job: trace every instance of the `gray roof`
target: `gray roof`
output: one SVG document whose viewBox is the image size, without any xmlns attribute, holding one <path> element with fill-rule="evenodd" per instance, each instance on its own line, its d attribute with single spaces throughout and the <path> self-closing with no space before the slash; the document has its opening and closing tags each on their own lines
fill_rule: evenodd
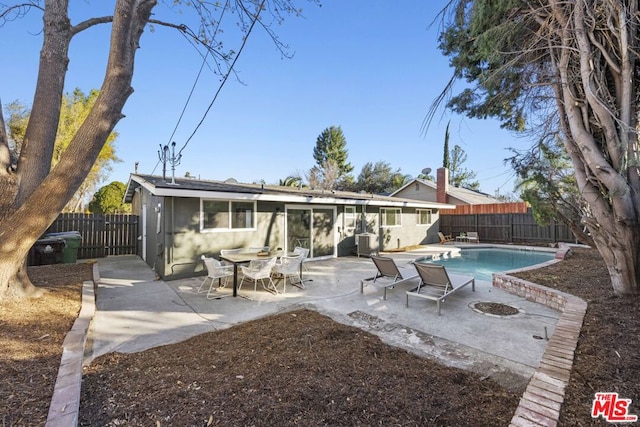
<svg viewBox="0 0 640 427">
<path fill-rule="evenodd" d="M 481 204 L 487 204 L 502 203 L 504 202 L 485 193 L 464 188 L 449 185 L 447 193 L 450 196 L 470 205 Z M 418 182 L 435 190 L 437 190 L 437 183 L 434 181 L 430 181 L 416 178 L 403 186 L 403 187 L 395 191 L 392 195 L 397 193 L 416 182 Z"/>
<path fill-rule="evenodd" d="M 234 180 L 220 181 L 185 178 L 175 178 L 175 183 L 171 183 L 171 178 L 164 179 L 160 176 L 133 174 L 130 177 L 125 196 L 125 201 L 130 202 L 136 188 L 143 186 L 153 194 L 163 196 L 194 197 L 223 197 L 233 199 L 243 199 L 302 202 L 309 203 L 362 204 L 422 207 L 440 209 L 453 209 L 454 205 L 423 201 L 363 193 L 340 191 L 316 190 L 305 187 L 290 187 L 271 185 L 238 183 Z"/>
</svg>

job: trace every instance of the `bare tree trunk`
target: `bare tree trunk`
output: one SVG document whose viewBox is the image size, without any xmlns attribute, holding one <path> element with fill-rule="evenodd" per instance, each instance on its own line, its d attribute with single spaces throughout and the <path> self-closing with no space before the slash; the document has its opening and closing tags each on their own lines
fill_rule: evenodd
<svg viewBox="0 0 640 427">
<path fill-rule="evenodd" d="M 635 80 L 632 75 L 635 64 L 635 56 L 627 54 L 630 49 L 624 26 L 633 20 L 621 16 L 619 23 L 621 50 L 620 65 L 609 70 L 614 77 L 615 93 L 610 97 L 620 101 L 617 117 L 611 106 L 597 96 L 609 89 L 603 82 L 597 80 L 598 73 L 594 73 L 594 58 L 602 54 L 590 40 L 592 28 L 585 23 L 591 18 L 589 6 L 582 0 L 578 0 L 571 9 L 573 13 L 565 15 L 567 10 L 560 2 L 552 2 L 553 15 L 558 21 L 557 36 L 564 43 L 556 50 L 558 74 L 561 80 L 556 88 L 562 129 L 567 137 L 564 141 L 566 149 L 574 165 L 577 182 L 581 193 L 591 209 L 593 216 L 585 220 L 598 249 L 607 265 L 615 294 L 620 296 L 637 294 L 640 290 L 640 262 L 638 247 L 640 240 L 640 192 L 638 186 L 638 170 L 634 163 L 638 159 L 637 134 L 630 140 L 629 133 L 636 128 L 634 109 L 636 104 L 630 97 L 635 91 Z"/>
<path fill-rule="evenodd" d="M 56 166 L 49 174 L 40 175 L 34 170 L 25 175 L 25 182 L 21 182 L 15 210 L 0 221 L 0 300 L 33 293 L 33 287 L 24 270 L 24 261 L 32 245 L 55 219 L 85 179 L 109 135 L 122 116 L 122 109 L 132 90 L 131 85 L 135 55 L 139 40 L 157 0 L 118 0 L 113 18 L 110 51 L 106 74 L 100 93 L 90 113 L 75 135 Z M 46 5 L 55 16 L 51 20 L 68 33 L 68 38 L 62 38 L 57 34 L 47 35 L 47 13 L 45 13 L 45 40 L 42 53 L 38 87 L 47 86 L 59 87 L 59 93 L 48 88 L 42 88 L 46 93 L 41 100 L 36 94 L 27 133 L 33 124 L 42 119 L 47 125 L 40 124 L 35 132 L 50 141 L 51 147 L 44 147 L 50 165 L 53 144 L 58 121 L 43 119 L 54 114 L 58 118 L 66 65 L 66 54 L 73 30 L 68 27 L 66 0 L 49 0 Z M 34 163 L 35 168 L 43 167 L 33 160 L 34 150 L 42 142 L 32 138 L 29 142 L 31 149 L 23 147 L 19 167 Z M 55 101 L 58 105 L 57 114 L 42 109 Z M 55 59 L 50 63 L 49 50 L 54 53 Z M 61 75 L 57 74 L 63 62 L 65 67 Z M 57 42 L 51 46 L 49 36 Z M 56 46 L 59 42 L 66 46 Z"/>
<path fill-rule="evenodd" d="M 638 289 L 633 286 L 639 279 L 640 252 L 637 247 L 640 243 L 640 235 L 636 227 L 629 227 L 619 223 L 614 234 L 598 232 L 594 232 L 594 238 L 597 244 L 597 247 L 607 266 L 610 276 L 614 293 L 619 296 L 636 294 Z"/>
</svg>

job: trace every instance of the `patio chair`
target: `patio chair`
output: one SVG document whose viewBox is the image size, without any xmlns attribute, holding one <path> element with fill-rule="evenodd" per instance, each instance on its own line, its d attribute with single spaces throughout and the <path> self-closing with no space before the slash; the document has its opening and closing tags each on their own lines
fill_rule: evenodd
<svg viewBox="0 0 640 427">
<path fill-rule="evenodd" d="M 467 238 L 469 243 L 479 243 L 479 241 L 478 232 L 467 232 Z"/>
<path fill-rule="evenodd" d="M 231 254 L 236 254 L 244 252 L 244 248 L 235 248 L 233 249 L 221 249 L 220 252 L 220 256 L 223 256 Z M 224 265 L 234 265 L 228 261 L 222 260 L 221 259 L 221 263 Z"/>
<path fill-rule="evenodd" d="M 413 296 L 433 300 L 437 302 L 437 307 L 438 315 L 441 315 L 440 303 L 455 292 L 469 284 L 473 285 L 471 290 L 475 291 L 475 278 L 468 276 L 454 276 L 452 281 L 444 266 L 440 265 L 423 263 L 413 263 L 420 277 L 420 282 L 417 288 L 411 290 L 406 292 L 406 306 L 409 307 L 409 296 Z"/>
<path fill-rule="evenodd" d="M 240 290 L 245 279 L 250 280 L 254 282 L 254 294 L 257 292 L 257 283 L 259 280 L 262 284 L 264 289 L 270 292 L 278 294 L 278 292 L 271 277 L 272 273 L 272 269 L 276 263 L 277 257 L 274 257 L 266 259 L 259 259 L 251 260 L 248 266 L 240 266 L 242 271 L 243 277 L 237 289 Z M 267 284 L 264 283 L 266 279 Z"/>
<path fill-rule="evenodd" d="M 453 235 L 445 235 L 441 232 L 438 232 L 438 235 L 440 240 L 439 244 L 444 244 L 448 242 L 452 242 L 454 240 L 452 236 Z"/>
<path fill-rule="evenodd" d="M 283 293 L 286 293 L 286 286 L 287 278 L 289 278 L 289 284 L 298 287 L 301 289 L 306 289 L 300 275 L 300 268 L 303 258 L 301 254 L 294 256 L 282 256 L 279 261 L 273 266 L 273 274 L 283 279 Z M 297 281 L 293 282 L 295 278 Z"/>
<path fill-rule="evenodd" d="M 305 265 L 309 255 L 310 251 L 310 249 L 298 246 L 296 246 L 293 251 L 293 254 L 298 255 L 302 255 L 302 261 L 301 259 L 302 266 L 305 271 L 309 271 Z"/>
<path fill-rule="evenodd" d="M 370 257 L 377 269 L 375 276 L 371 278 L 361 280 L 361 293 L 363 293 L 365 281 L 372 281 L 372 283 L 383 288 L 384 292 L 383 299 L 386 300 L 386 296 L 387 288 L 392 288 L 399 284 L 409 281 L 418 277 L 418 275 L 416 274 L 405 277 L 403 275 L 393 259 L 389 257 L 385 257 L 373 255 Z M 377 281 L 382 278 L 391 279 L 391 281 L 385 281 L 379 282 Z"/>
<path fill-rule="evenodd" d="M 218 282 L 218 287 L 225 287 L 229 277 L 233 277 L 234 274 L 233 265 L 224 265 L 219 261 L 213 258 L 205 257 L 203 254 L 201 258 L 207 270 L 207 274 L 197 291 L 197 293 L 204 292 L 205 285 L 210 278 L 211 280 L 207 294 L 207 299 L 212 299 L 217 298 L 211 294 L 218 289 L 213 286 L 217 278 Z"/>
</svg>

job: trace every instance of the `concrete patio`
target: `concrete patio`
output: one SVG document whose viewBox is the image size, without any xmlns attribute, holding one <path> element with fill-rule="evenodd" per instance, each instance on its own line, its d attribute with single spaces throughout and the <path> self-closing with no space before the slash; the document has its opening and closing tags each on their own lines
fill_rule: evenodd
<svg viewBox="0 0 640 427">
<path fill-rule="evenodd" d="M 366 282 L 364 292 L 360 293 L 360 280 L 372 276 L 376 269 L 369 258 L 345 257 L 308 263 L 304 276 L 306 286 L 304 290 L 287 285 L 286 293 L 274 295 L 260 288 L 254 295 L 252 285 L 245 285 L 234 299 L 231 286 L 217 290 L 220 298 L 208 300 L 205 293 L 196 293 L 204 277 L 195 277 L 167 282 L 156 280 L 154 272 L 137 256 L 118 256 L 99 259 L 100 278 L 96 298 L 97 308 L 89 338 L 90 345 L 85 355 L 85 365 L 94 358 L 109 352 L 134 352 L 181 341 L 198 334 L 231 327 L 242 322 L 263 318 L 275 313 L 305 308 L 316 310 L 339 322 L 361 328 L 377 335 L 385 342 L 422 356 L 434 358 L 445 364 L 479 372 L 515 389 L 523 389 L 539 364 L 547 344 L 545 338 L 552 335 L 560 313 L 556 311 L 493 287 L 489 282 L 477 280 L 475 293 L 469 286 L 448 298 L 442 307 L 442 315 L 438 316 L 435 302 L 421 299 L 410 299 L 410 306 L 406 307 L 405 291 L 417 285 L 417 280 L 389 289 L 384 301 L 382 289 Z M 482 313 L 472 308 L 473 304 L 481 301 L 507 304 L 520 310 L 520 314 L 501 317 Z M 409 261 L 424 255 L 424 251 L 389 254 L 399 266 L 406 266 Z"/>
</svg>

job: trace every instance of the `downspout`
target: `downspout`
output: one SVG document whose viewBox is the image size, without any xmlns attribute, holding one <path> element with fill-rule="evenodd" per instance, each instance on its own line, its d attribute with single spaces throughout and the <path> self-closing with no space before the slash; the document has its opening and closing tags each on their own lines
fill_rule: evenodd
<svg viewBox="0 0 640 427">
<path fill-rule="evenodd" d="M 174 215 L 175 211 L 174 206 L 175 208 L 175 197 L 171 197 L 171 231 L 170 238 L 171 242 L 170 249 L 171 247 L 170 254 L 170 259 L 169 261 L 172 266 L 174 262 L 175 235 L 175 220 Z"/>
</svg>

